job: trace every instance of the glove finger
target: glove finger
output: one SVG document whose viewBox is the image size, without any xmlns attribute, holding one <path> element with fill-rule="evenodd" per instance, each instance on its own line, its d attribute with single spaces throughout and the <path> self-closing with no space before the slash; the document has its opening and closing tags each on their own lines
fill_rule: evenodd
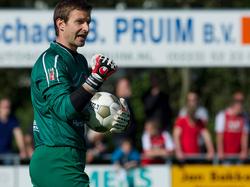
<svg viewBox="0 0 250 187">
<path fill-rule="evenodd" d="M 122 116 L 116 115 L 118 116 L 114 116 L 114 121 L 120 122 L 124 122 L 128 123 L 130 121 L 130 117 L 128 116 Z"/>
<path fill-rule="evenodd" d="M 128 106 L 126 100 L 123 98 L 121 98 L 119 99 L 125 111 L 129 111 L 128 108 Z"/>
<path fill-rule="evenodd" d="M 115 119 L 114 118 L 114 122 L 119 123 L 121 123 L 128 124 L 130 120 L 129 118 L 124 119 L 126 118 L 121 118 L 117 117 L 119 118 Z"/>
<path fill-rule="evenodd" d="M 123 122 L 120 123 L 115 121 L 115 122 L 112 123 L 112 128 L 115 127 L 113 128 L 123 129 L 127 126 L 126 123 L 121 123 Z"/>
<path fill-rule="evenodd" d="M 114 64 L 113 60 L 108 58 L 108 60 L 107 65 L 113 66 L 112 65 Z"/>
<path fill-rule="evenodd" d="M 109 59 L 108 57 L 103 56 L 103 58 L 102 63 L 108 65 Z"/>
<path fill-rule="evenodd" d="M 117 116 L 128 117 L 130 117 L 130 115 L 129 111 L 125 111 L 121 109 L 117 111 Z"/>
<path fill-rule="evenodd" d="M 117 111 L 115 116 L 123 116 L 121 117 L 125 116 L 123 117 L 128 116 L 129 116 L 128 112 L 126 111 L 124 111 L 121 109 Z"/>
<path fill-rule="evenodd" d="M 91 65 L 92 67 L 96 65 L 95 64 L 99 62 L 99 60 L 102 55 L 100 54 L 96 54 L 91 58 L 91 62 L 92 64 Z"/>
</svg>

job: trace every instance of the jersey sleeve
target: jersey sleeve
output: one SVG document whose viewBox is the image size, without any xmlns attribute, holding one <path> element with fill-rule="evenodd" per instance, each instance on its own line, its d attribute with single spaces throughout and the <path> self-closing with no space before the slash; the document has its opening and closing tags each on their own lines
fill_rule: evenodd
<svg viewBox="0 0 250 187">
<path fill-rule="evenodd" d="M 72 92 L 71 87 L 70 76 L 69 78 L 68 70 L 62 59 L 61 59 L 59 55 L 54 56 L 49 54 L 44 53 L 42 56 L 42 67 L 40 67 L 39 74 L 35 80 L 35 84 L 37 89 L 45 101 L 49 111 L 61 119 L 65 121 L 70 119 L 74 117 L 77 113 L 71 103 L 70 98 L 70 93 Z"/>
<path fill-rule="evenodd" d="M 202 120 L 203 121 L 208 122 L 208 119 L 209 117 L 207 109 L 203 107 L 199 107 L 197 110 L 196 115 L 197 118 Z"/>
<path fill-rule="evenodd" d="M 12 117 L 11 120 L 11 127 L 12 129 L 16 128 L 20 126 L 19 123 L 19 121 L 14 117 Z"/>
<path fill-rule="evenodd" d="M 179 112 L 178 116 L 183 117 L 185 117 L 187 115 L 187 111 L 185 107 L 181 108 L 181 110 Z"/>
<path fill-rule="evenodd" d="M 183 127 L 183 118 L 182 117 L 178 117 L 175 121 L 174 128 L 177 128 L 175 127 L 180 128 L 182 129 Z"/>
<path fill-rule="evenodd" d="M 148 133 L 143 133 L 142 140 L 142 145 L 143 151 L 147 151 L 151 149 L 152 146 L 150 141 L 150 137 Z"/>
<path fill-rule="evenodd" d="M 220 112 L 216 117 L 215 122 L 215 132 L 218 133 L 222 133 L 224 132 L 225 124 L 225 117 L 224 112 Z"/>
<path fill-rule="evenodd" d="M 174 148 L 174 146 L 171 135 L 167 132 L 165 132 L 167 131 L 163 132 L 163 134 L 165 142 L 165 149 L 169 151 L 172 151 Z"/>
</svg>

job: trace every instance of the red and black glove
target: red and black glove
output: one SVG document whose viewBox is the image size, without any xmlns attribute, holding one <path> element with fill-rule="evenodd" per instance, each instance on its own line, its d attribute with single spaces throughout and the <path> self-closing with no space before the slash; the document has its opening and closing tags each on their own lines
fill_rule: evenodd
<svg viewBox="0 0 250 187">
<path fill-rule="evenodd" d="M 91 60 L 92 64 L 92 72 L 91 74 L 86 81 L 86 82 L 89 86 L 93 88 L 93 90 L 98 91 L 101 86 L 106 79 L 114 73 L 117 69 L 117 67 L 113 61 L 113 60 L 110 59 L 100 54 L 96 54 L 98 55 L 94 55 Z"/>
</svg>

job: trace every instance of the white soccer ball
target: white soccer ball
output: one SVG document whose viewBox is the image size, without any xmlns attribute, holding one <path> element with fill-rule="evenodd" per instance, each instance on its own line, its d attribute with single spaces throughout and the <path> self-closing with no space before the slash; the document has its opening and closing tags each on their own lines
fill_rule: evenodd
<svg viewBox="0 0 250 187">
<path fill-rule="evenodd" d="M 113 120 L 118 110 L 122 109 L 122 105 L 117 97 L 107 92 L 97 92 L 91 99 L 88 107 L 89 119 L 87 122 L 88 127 L 95 131 L 100 132 L 105 132 L 110 130 L 111 129 Z"/>
</svg>

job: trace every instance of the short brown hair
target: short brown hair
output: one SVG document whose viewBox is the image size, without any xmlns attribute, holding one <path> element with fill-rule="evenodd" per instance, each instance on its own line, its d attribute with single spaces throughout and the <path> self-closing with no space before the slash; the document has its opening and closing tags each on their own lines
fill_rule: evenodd
<svg viewBox="0 0 250 187">
<path fill-rule="evenodd" d="M 56 20 L 60 18 L 61 19 L 65 21 L 65 24 L 68 21 L 69 15 L 72 10 L 80 10 L 91 11 L 92 9 L 92 5 L 91 5 L 85 0 L 61 0 L 56 6 L 54 10 L 54 14 L 53 18 L 55 31 L 56 36 L 58 36 L 59 33 L 58 30 L 56 23 Z"/>
</svg>

